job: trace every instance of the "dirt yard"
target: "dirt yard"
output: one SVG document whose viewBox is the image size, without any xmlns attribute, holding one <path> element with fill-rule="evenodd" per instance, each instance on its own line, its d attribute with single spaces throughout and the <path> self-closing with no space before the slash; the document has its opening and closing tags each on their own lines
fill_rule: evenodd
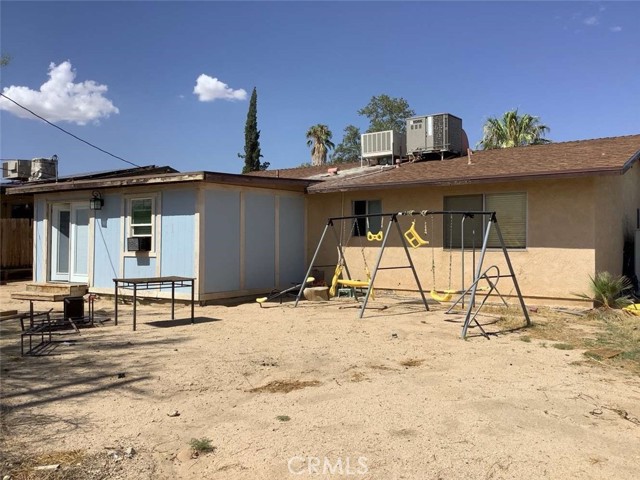
<svg viewBox="0 0 640 480">
<path fill-rule="evenodd" d="M 131 331 L 131 305 L 122 306 L 120 321 L 61 335 L 44 356 L 20 357 L 18 322 L 1 321 L 2 427 L 0 477 L 20 478 L 137 479 L 258 479 L 319 478 L 408 479 L 637 479 L 640 456 L 640 376 L 623 364 L 586 357 L 584 349 L 542 338 L 532 329 L 512 329 L 521 320 L 493 314 L 481 317 L 488 330 L 497 333 L 488 340 L 477 335 L 465 341 L 459 339 L 461 316 L 444 315 L 442 306 L 425 313 L 416 296 L 380 295 L 372 306 L 387 306 L 385 310 L 371 310 L 360 320 L 351 298 L 322 303 L 280 304 L 196 307 L 196 325 L 184 320 L 171 322 L 169 305 L 156 303 L 139 307 L 138 332 Z M 0 287 L 1 308 L 28 309 L 28 303 L 8 300 L 10 292 L 24 289 L 22 283 Z M 552 321 L 569 329 L 580 321 L 576 315 L 556 315 Z M 96 302 L 99 315 L 112 316 L 114 302 L 106 297 Z M 581 338 L 596 337 L 595 327 L 585 324 L 576 330 Z M 209 442 L 213 450 L 195 455 L 189 443 L 197 439 L 203 451 Z M 180 306 L 175 313 L 180 320 L 189 317 L 188 307 Z M 534 313 L 534 324 L 549 324 L 550 320 Z M 59 464 L 58 470 L 36 470 L 31 467 Z"/>
</svg>

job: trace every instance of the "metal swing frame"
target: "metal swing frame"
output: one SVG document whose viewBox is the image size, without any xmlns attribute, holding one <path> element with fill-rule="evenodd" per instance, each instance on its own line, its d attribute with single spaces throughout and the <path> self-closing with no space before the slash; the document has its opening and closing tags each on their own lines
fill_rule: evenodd
<svg viewBox="0 0 640 480">
<path fill-rule="evenodd" d="M 383 221 L 385 217 L 389 218 L 382 240 L 376 262 L 372 272 L 366 294 L 359 312 L 359 318 L 363 318 L 369 299 L 373 291 L 374 283 L 379 270 L 385 270 L 411 268 L 426 311 L 430 310 L 414 265 L 411 257 L 397 218 L 398 213 L 378 213 L 374 214 L 370 214 L 334 217 L 329 217 L 310 263 L 305 278 L 307 278 L 314 267 L 316 267 L 315 262 L 329 230 L 332 232 L 337 246 L 339 257 L 342 261 L 347 278 L 351 280 L 351 275 L 346 260 L 340 239 L 335 229 L 335 222 L 342 222 L 353 220 L 375 218 L 380 217 Z M 402 246 L 404 250 L 409 264 L 400 266 L 379 267 L 388 241 L 390 232 L 394 225 Z M 297 307 L 303 292 L 301 288 L 293 307 Z"/>
<path fill-rule="evenodd" d="M 524 316 L 526 320 L 526 325 L 530 326 L 531 322 L 502 234 L 495 211 L 430 211 L 426 210 L 420 211 L 409 210 L 398 214 L 411 216 L 420 215 L 424 216 L 433 215 L 452 215 L 461 215 L 465 218 L 480 215 L 484 218 L 488 218 L 481 251 L 478 262 L 476 266 L 472 284 L 462 292 L 460 296 L 445 313 L 452 313 L 453 308 L 460 302 L 463 306 L 466 295 L 471 294 L 466 310 L 465 317 L 461 333 L 461 338 L 466 338 L 470 324 L 474 323 L 480 330 L 483 335 L 488 339 L 489 337 L 476 318 L 481 309 L 485 304 L 492 292 L 496 291 L 506 305 L 504 298 L 497 289 L 497 284 L 500 278 L 511 278 Z M 497 266 L 489 266 L 484 272 L 482 269 L 490 235 L 492 228 L 495 229 L 509 272 L 508 274 L 501 274 Z M 476 297 L 478 293 L 478 283 L 483 280 L 488 282 L 490 287 L 480 304 L 476 309 Z M 495 267 L 497 272 L 495 275 L 489 275 L 488 272 Z M 464 255 L 464 244 L 461 250 Z"/>
<path fill-rule="evenodd" d="M 477 315 L 486 302 L 490 295 L 496 288 L 496 284 L 500 278 L 511 278 L 514 285 L 527 326 L 532 324 L 500 229 L 495 211 L 443 211 L 409 210 L 396 213 L 386 213 L 332 217 L 328 219 L 304 278 L 309 278 L 328 231 L 332 231 L 338 250 L 339 256 L 342 260 L 346 274 L 351 279 L 350 274 L 340 239 L 336 231 L 334 222 L 376 217 L 389 217 L 389 221 L 383 238 L 365 297 L 359 312 L 359 318 L 363 318 L 379 270 L 411 268 L 426 311 L 430 311 L 425 295 L 415 268 L 406 242 L 398 221 L 398 216 L 435 215 L 462 215 L 466 217 L 480 215 L 488 219 L 478 263 L 476 267 L 473 281 L 469 288 L 465 290 L 446 313 L 449 313 L 458 302 L 464 301 L 465 296 L 470 292 L 471 296 L 466 309 L 465 318 L 461 333 L 461 338 L 466 338 L 470 324 L 474 323 L 486 338 L 490 338 L 477 320 Z M 489 267 L 483 272 L 482 268 L 492 227 L 495 229 L 509 272 L 508 274 L 501 274 L 498 269 L 496 275 L 488 275 Z M 390 267 L 380 267 L 385 248 L 393 225 L 394 225 L 408 261 L 409 265 Z M 482 280 L 488 281 L 491 288 L 474 313 L 478 283 Z M 296 308 L 303 293 L 303 289 L 300 289 L 294 305 Z M 503 301 L 502 295 L 498 292 Z"/>
</svg>

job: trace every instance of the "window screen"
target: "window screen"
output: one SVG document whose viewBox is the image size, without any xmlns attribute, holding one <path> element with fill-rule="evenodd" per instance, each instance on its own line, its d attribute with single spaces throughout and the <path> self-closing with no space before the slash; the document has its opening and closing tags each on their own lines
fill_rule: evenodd
<svg viewBox="0 0 640 480">
<path fill-rule="evenodd" d="M 444 198 L 444 211 L 495 211 L 506 248 L 526 248 L 527 200 L 526 192 L 517 193 L 504 193 L 480 195 L 450 196 Z M 466 218 L 464 222 L 464 248 L 481 248 L 484 238 L 484 233 L 489 217 L 477 215 L 473 218 Z M 462 248 L 462 215 L 455 215 L 443 215 L 443 234 L 444 248 Z M 488 248 L 501 248 L 496 230 L 492 228 L 489 237 Z"/>
<path fill-rule="evenodd" d="M 498 222 L 505 244 L 507 248 L 526 248 L 527 198 L 526 193 L 502 193 L 498 194 L 486 194 L 485 199 L 486 211 L 495 211 Z M 501 248 L 496 230 L 492 229 L 489 236 L 488 247 L 493 248 Z"/>
</svg>

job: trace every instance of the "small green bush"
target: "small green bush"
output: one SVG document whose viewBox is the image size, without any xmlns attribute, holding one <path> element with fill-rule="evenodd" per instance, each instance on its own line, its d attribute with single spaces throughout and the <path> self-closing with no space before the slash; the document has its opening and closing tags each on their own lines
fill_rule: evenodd
<svg viewBox="0 0 640 480">
<path fill-rule="evenodd" d="M 205 437 L 198 439 L 193 439 L 188 443 L 193 451 L 199 453 L 206 453 L 214 451 L 215 447 L 211 444 L 211 440 Z"/>
<path fill-rule="evenodd" d="M 593 301 L 596 308 L 611 309 L 609 308 L 620 309 L 634 302 L 628 294 L 632 287 L 631 281 L 625 276 L 614 277 L 610 273 L 606 272 L 598 272 L 594 277 L 590 277 L 591 283 L 590 287 L 591 295 L 585 294 L 575 294 L 579 297 Z"/>
</svg>

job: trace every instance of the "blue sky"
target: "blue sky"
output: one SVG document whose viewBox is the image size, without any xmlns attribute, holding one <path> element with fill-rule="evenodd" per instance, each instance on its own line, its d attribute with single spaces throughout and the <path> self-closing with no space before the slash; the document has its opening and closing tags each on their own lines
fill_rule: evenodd
<svg viewBox="0 0 640 480">
<path fill-rule="evenodd" d="M 616 2 L 19 2 L 1 1 L 1 51 L 12 55 L 12 62 L 0 71 L 3 91 L 69 131 L 136 164 L 170 165 L 182 171 L 207 170 L 240 173 L 243 163 L 236 155 L 243 150 L 248 98 L 254 85 L 258 92 L 258 122 L 262 152 L 272 169 L 294 167 L 311 160 L 304 133 L 315 123 L 328 124 L 339 144 L 346 124 L 367 128 L 367 120 L 356 113 L 376 94 L 404 97 L 418 114 L 448 112 L 461 117 L 472 146 L 479 141 L 484 120 L 513 108 L 536 115 L 551 128 L 549 139 L 563 141 L 640 133 L 640 2 Z M 59 156 L 61 174 L 129 167 L 124 163 L 88 147 L 39 120 L 20 117 L 5 100 L 0 100 L 1 158 L 5 159 Z"/>
</svg>

